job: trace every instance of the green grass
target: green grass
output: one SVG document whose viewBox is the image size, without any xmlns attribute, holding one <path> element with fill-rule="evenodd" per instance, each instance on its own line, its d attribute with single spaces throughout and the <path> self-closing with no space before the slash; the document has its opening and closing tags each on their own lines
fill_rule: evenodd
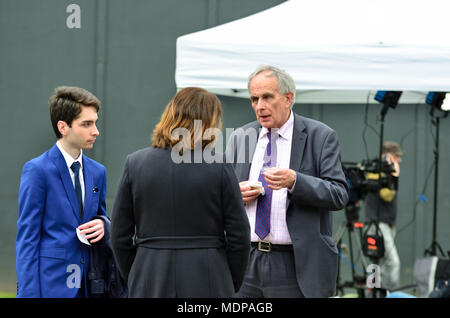
<svg viewBox="0 0 450 318">
<path fill-rule="evenodd" d="M 0 298 L 14 298 L 16 297 L 16 293 L 10 292 L 8 292 L 0 291 Z"/>
</svg>

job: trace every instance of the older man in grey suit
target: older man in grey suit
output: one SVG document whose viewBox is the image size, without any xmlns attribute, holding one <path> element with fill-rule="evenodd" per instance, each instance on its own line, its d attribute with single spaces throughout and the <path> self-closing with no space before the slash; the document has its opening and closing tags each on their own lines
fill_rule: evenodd
<svg viewBox="0 0 450 318">
<path fill-rule="evenodd" d="M 332 215 L 330 211 L 343 209 L 348 199 L 348 190 L 340 159 L 340 148 L 335 131 L 320 122 L 297 115 L 291 109 L 295 99 L 295 83 L 289 74 L 273 66 L 260 66 L 249 78 L 248 86 L 251 101 L 257 120 L 246 125 L 235 131 L 230 137 L 227 147 L 227 160 L 232 161 L 237 176 L 251 227 L 252 249 L 244 283 L 237 296 L 242 297 L 330 297 L 334 294 L 337 270 L 337 250 L 332 238 Z"/>
</svg>

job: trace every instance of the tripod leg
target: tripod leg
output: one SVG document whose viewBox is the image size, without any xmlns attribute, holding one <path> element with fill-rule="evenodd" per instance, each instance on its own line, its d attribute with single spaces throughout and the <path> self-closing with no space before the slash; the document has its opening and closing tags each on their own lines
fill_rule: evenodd
<svg viewBox="0 0 450 318">
<path fill-rule="evenodd" d="M 352 267 L 351 267 L 353 283 L 355 280 L 355 272 L 353 254 L 353 248 L 352 244 L 351 231 L 353 230 L 349 230 L 348 232 L 349 248 L 350 259 L 351 261 Z"/>
<path fill-rule="evenodd" d="M 341 241 L 343 235 L 346 229 L 346 224 L 348 223 L 344 221 L 340 227 L 339 228 L 336 234 L 334 239 L 333 240 L 337 246 L 337 244 L 340 240 Z"/>
<path fill-rule="evenodd" d="M 339 256 L 338 263 L 337 273 L 336 288 L 336 295 L 343 295 L 344 293 L 344 287 L 342 283 L 341 285 L 341 259 Z M 341 254 L 341 249 L 342 237 L 345 232 L 346 226 L 346 222 L 344 222 L 340 227 L 337 232 L 336 237 L 335 235 L 334 241 L 337 247 L 339 254 Z"/>
</svg>

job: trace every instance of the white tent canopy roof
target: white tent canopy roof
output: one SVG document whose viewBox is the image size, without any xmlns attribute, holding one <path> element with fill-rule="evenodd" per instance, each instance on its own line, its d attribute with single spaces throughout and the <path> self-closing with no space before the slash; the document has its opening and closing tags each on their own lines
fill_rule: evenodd
<svg viewBox="0 0 450 318">
<path fill-rule="evenodd" d="M 219 94 L 247 97 L 247 77 L 261 64 L 275 65 L 287 71 L 294 78 L 297 89 L 297 103 L 365 103 L 368 99 L 371 103 L 377 90 L 395 90 L 404 91 L 400 103 L 423 103 L 426 91 L 450 91 L 450 1 L 442 0 L 338 0 L 291 0 L 272 8 L 250 16 L 206 30 L 182 36 L 177 39 L 176 83 L 178 88 L 198 86 Z"/>
</svg>

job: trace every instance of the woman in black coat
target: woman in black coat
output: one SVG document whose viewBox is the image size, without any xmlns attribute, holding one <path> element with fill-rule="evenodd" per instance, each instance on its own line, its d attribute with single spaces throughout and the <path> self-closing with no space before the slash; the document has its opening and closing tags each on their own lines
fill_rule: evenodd
<svg viewBox="0 0 450 318">
<path fill-rule="evenodd" d="M 249 226 L 237 180 L 232 167 L 221 160 L 211 163 L 211 159 L 206 160 L 203 152 L 211 154 L 208 150 L 214 142 L 214 137 L 209 138 L 211 130 L 221 126 L 221 104 L 217 97 L 203 89 L 190 87 L 180 90 L 168 104 L 153 134 L 151 147 L 140 150 L 128 156 L 119 183 L 111 219 L 111 243 L 121 273 L 128 285 L 130 297 L 231 297 L 241 286 L 248 259 L 250 244 Z"/>
</svg>

